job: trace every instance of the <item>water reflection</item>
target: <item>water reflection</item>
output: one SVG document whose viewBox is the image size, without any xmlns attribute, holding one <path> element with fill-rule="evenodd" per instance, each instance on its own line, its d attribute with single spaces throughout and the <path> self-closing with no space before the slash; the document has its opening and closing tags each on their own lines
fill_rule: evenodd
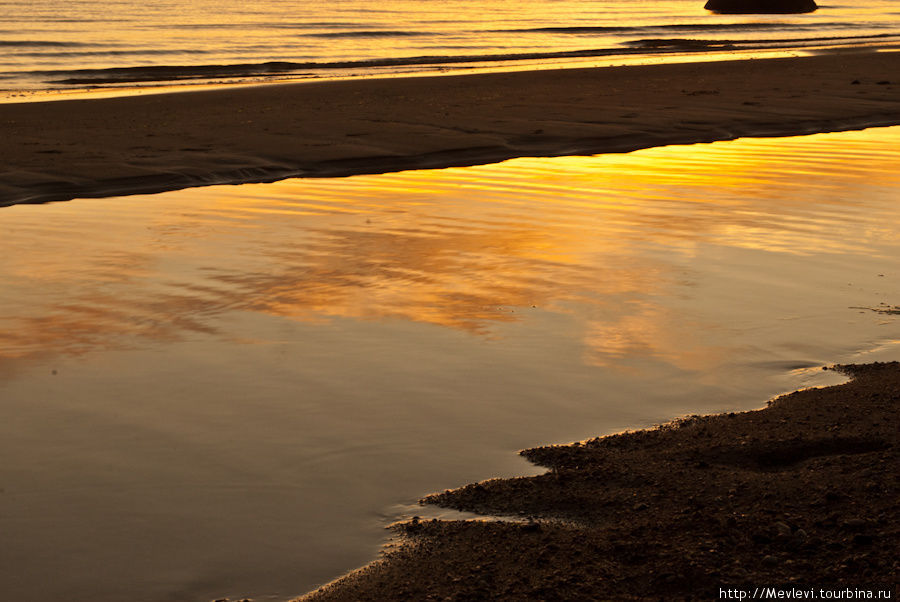
<svg viewBox="0 0 900 602">
<path fill-rule="evenodd" d="M 6 360 L 57 353 L 79 355 L 95 349 L 177 341 L 199 334 L 231 337 L 221 321 L 226 313 L 247 310 L 311 322 L 343 317 L 370 320 L 398 319 L 435 324 L 487 337 L 496 336 L 496 324 L 522 321 L 532 307 L 569 312 L 575 302 L 590 316 L 584 338 L 593 362 L 630 354 L 655 354 L 677 360 L 683 340 L 668 309 L 651 299 L 697 278 L 691 259 L 710 246 L 768 251 L 761 261 L 780 262 L 782 254 L 880 254 L 894 251 L 897 208 L 888 201 L 896 197 L 896 130 L 879 130 L 877 146 L 870 133 L 651 149 L 626 155 L 554 160 L 522 159 L 492 166 L 327 180 L 298 180 L 263 186 L 217 187 L 180 194 L 5 209 L 3 227 L 5 253 L 0 262 L 4 283 L 0 356 Z M 691 366 L 717 350 L 691 352 Z"/>
<path fill-rule="evenodd" d="M 844 361 L 898 339 L 896 317 L 852 309 L 900 300 L 899 128 L 791 139 L 747 140 L 588 158 L 522 159 L 491 166 L 234 187 L 216 187 L 150 196 L 11 207 L 0 210 L 0 406 L 8 420 L 0 428 L 0 528 L 8 545 L 0 549 L 0 589 L 23 602 L 72 597 L 93 601 L 289 597 L 369 559 L 383 534 L 378 513 L 445 486 L 527 470 L 512 453 L 517 448 L 644 425 L 682 413 L 746 408 L 779 391 L 818 381 L 822 362 Z M 85 565 L 110 567 L 97 579 Z"/>
</svg>

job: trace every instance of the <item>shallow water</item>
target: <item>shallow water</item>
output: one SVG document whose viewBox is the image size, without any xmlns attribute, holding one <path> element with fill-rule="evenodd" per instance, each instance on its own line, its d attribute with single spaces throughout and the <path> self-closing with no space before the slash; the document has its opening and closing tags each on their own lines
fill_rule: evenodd
<svg viewBox="0 0 900 602">
<path fill-rule="evenodd" d="M 0 459 L 0 592 L 23 602 L 62 598 L 113 601 L 207 600 L 222 597 L 285 600 L 372 559 L 386 534 L 383 527 L 426 493 L 494 476 L 537 472 L 514 454 L 517 449 L 650 425 L 682 414 L 756 408 L 770 396 L 802 386 L 835 382 L 820 366 L 835 362 L 897 359 L 898 317 L 873 311 L 900 304 L 900 127 L 858 132 L 661 148 L 587 158 L 520 159 L 489 166 L 203 189 L 0 209 Z"/>
<path fill-rule="evenodd" d="M 149 3 L 120 0 L 100 3 L 96 0 L 0 0 L 0 92 L 127 84 L 151 85 L 166 82 L 257 80 L 278 77 L 305 78 L 416 72 L 477 66 L 491 66 L 604 57 L 617 62 L 636 54 L 645 57 L 707 53 L 839 45 L 894 44 L 900 42 L 899 0 L 872 0 L 866 3 L 836 4 L 821 2 L 817 12 L 801 15 L 717 15 L 703 9 L 704 0 L 561 0 L 550 3 L 537 0 L 482 0 L 475 5 L 469 0 L 348 0 L 322 3 L 309 0 L 258 0 L 250 4 L 233 0 L 171 0 Z"/>
</svg>

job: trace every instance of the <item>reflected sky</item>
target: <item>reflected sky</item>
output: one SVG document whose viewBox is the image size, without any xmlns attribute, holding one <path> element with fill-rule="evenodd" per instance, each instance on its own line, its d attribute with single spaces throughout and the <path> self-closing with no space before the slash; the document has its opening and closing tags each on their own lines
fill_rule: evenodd
<svg viewBox="0 0 900 602">
<path fill-rule="evenodd" d="M 896 250 L 896 154 L 890 149 L 896 132 L 885 128 L 876 144 L 870 132 L 654 149 L 623 155 L 557 159 L 520 159 L 497 165 L 324 180 L 293 180 L 270 185 L 210 188 L 182 193 L 4 209 L 3 237 L 0 357 L 8 360 L 139 346 L 148 341 L 173 342 L 198 334 L 234 338 L 221 322 L 229 312 L 258 312 L 308 322 L 340 317 L 369 320 L 399 319 L 439 325 L 486 337 L 497 336 L 496 324 L 525 321 L 530 308 L 591 314 L 584 336 L 592 358 L 642 352 L 677 354 L 677 344 L 666 345 L 673 319 L 668 310 L 651 299 L 685 287 L 695 275 L 694 257 L 711 247 L 765 251 L 758 261 L 781 262 L 784 256 L 889 255 Z"/>
<path fill-rule="evenodd" d="M 519 159 L 491 166 L 200 189 L 146 196 L 10 207 L 0 210 L 0 407 L 8 418 L 0 430 L 0 528 L 7 542 L 0 559 L 0 588 L 26 602 L 72 594 L 97 600 L 206 600 L 224 596 L 279 600 L 296 595 L 371 558 L 395 509 L 431 491 L 478 479 L 527 472 L 515 449 L 647 425 L 682 414 L 755 407 L 771 395 L 800 386 L 825 383 L 819 365 L 889 356 L 898 337 L 896 317 L 865 309 L 900 303 L 899 128 L 793 138 L 746 140 L 582 158 Z M 109 566 L 100 578 L 85 566 Z M 58 578 L 43 579 L 49 565 Z"/>
</svg>

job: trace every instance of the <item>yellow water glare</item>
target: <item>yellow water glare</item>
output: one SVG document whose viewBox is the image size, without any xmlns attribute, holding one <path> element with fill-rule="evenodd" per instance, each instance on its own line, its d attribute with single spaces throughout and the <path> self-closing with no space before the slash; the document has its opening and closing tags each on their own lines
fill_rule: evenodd
<svg viewBox="0 0 900 602">
<path fill-rule="evenodd" d="M 900 135 L 896 128 L 801 138 L 745 140 L 729 143 L 650 149 L 629 154 L 551 159 L 520 159 L 496 165 L 323 180 L 292 180 L 274 184 L 208 188 L 143 197 L 92 200 L 4 209 L 2 229 L 6 251 L 0 262 L 3 285 L 0 359 L 54 353 L 79 354 L 95 348 L 130 346 L 138 340 L 173 341 L 196 333 L 230 337 L 223 321 L 230 312 L 252 312 L 316 323 L 337 318 L 410 321 L 437 325 L 488 337 L 498 337 L 498 325 L 525 321 L 530 311 L 581 312 L 586 361 L 600 365 L 632 353 L 648 355 L 697 368 L 718 352 L 715 347 L 690 348 L 677 312 L 658 300 L 683 284 L 690 260 L 704 249 L 719 248 L 765 251 L 755 261 L 777 263 L 783 255 L 879 254 L 894 251 L 900 214 L 895 201 L 900 180 L 896 169 Z"/>
</svg>

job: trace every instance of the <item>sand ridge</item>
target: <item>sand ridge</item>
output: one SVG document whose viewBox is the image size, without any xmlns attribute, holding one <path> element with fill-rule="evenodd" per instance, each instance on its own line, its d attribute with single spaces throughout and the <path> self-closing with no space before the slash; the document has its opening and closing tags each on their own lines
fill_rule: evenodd
<svg viewBox="0 0 900 602">
<path fill-rule="evenodd" d="M 0 104 L 0 205 L 155 192 L 211 184 L 272 181 L 293 176 L 323 177 L 488 163 L 518 156 L 552 156 L 627 151 L 666 144 L 704 142 L 747 136 L 791 135 L 900 124 L 900 53 L 858 52 L 794 58 L 444 76 L 287 84 L 115 98 Z"/>
</svg>

